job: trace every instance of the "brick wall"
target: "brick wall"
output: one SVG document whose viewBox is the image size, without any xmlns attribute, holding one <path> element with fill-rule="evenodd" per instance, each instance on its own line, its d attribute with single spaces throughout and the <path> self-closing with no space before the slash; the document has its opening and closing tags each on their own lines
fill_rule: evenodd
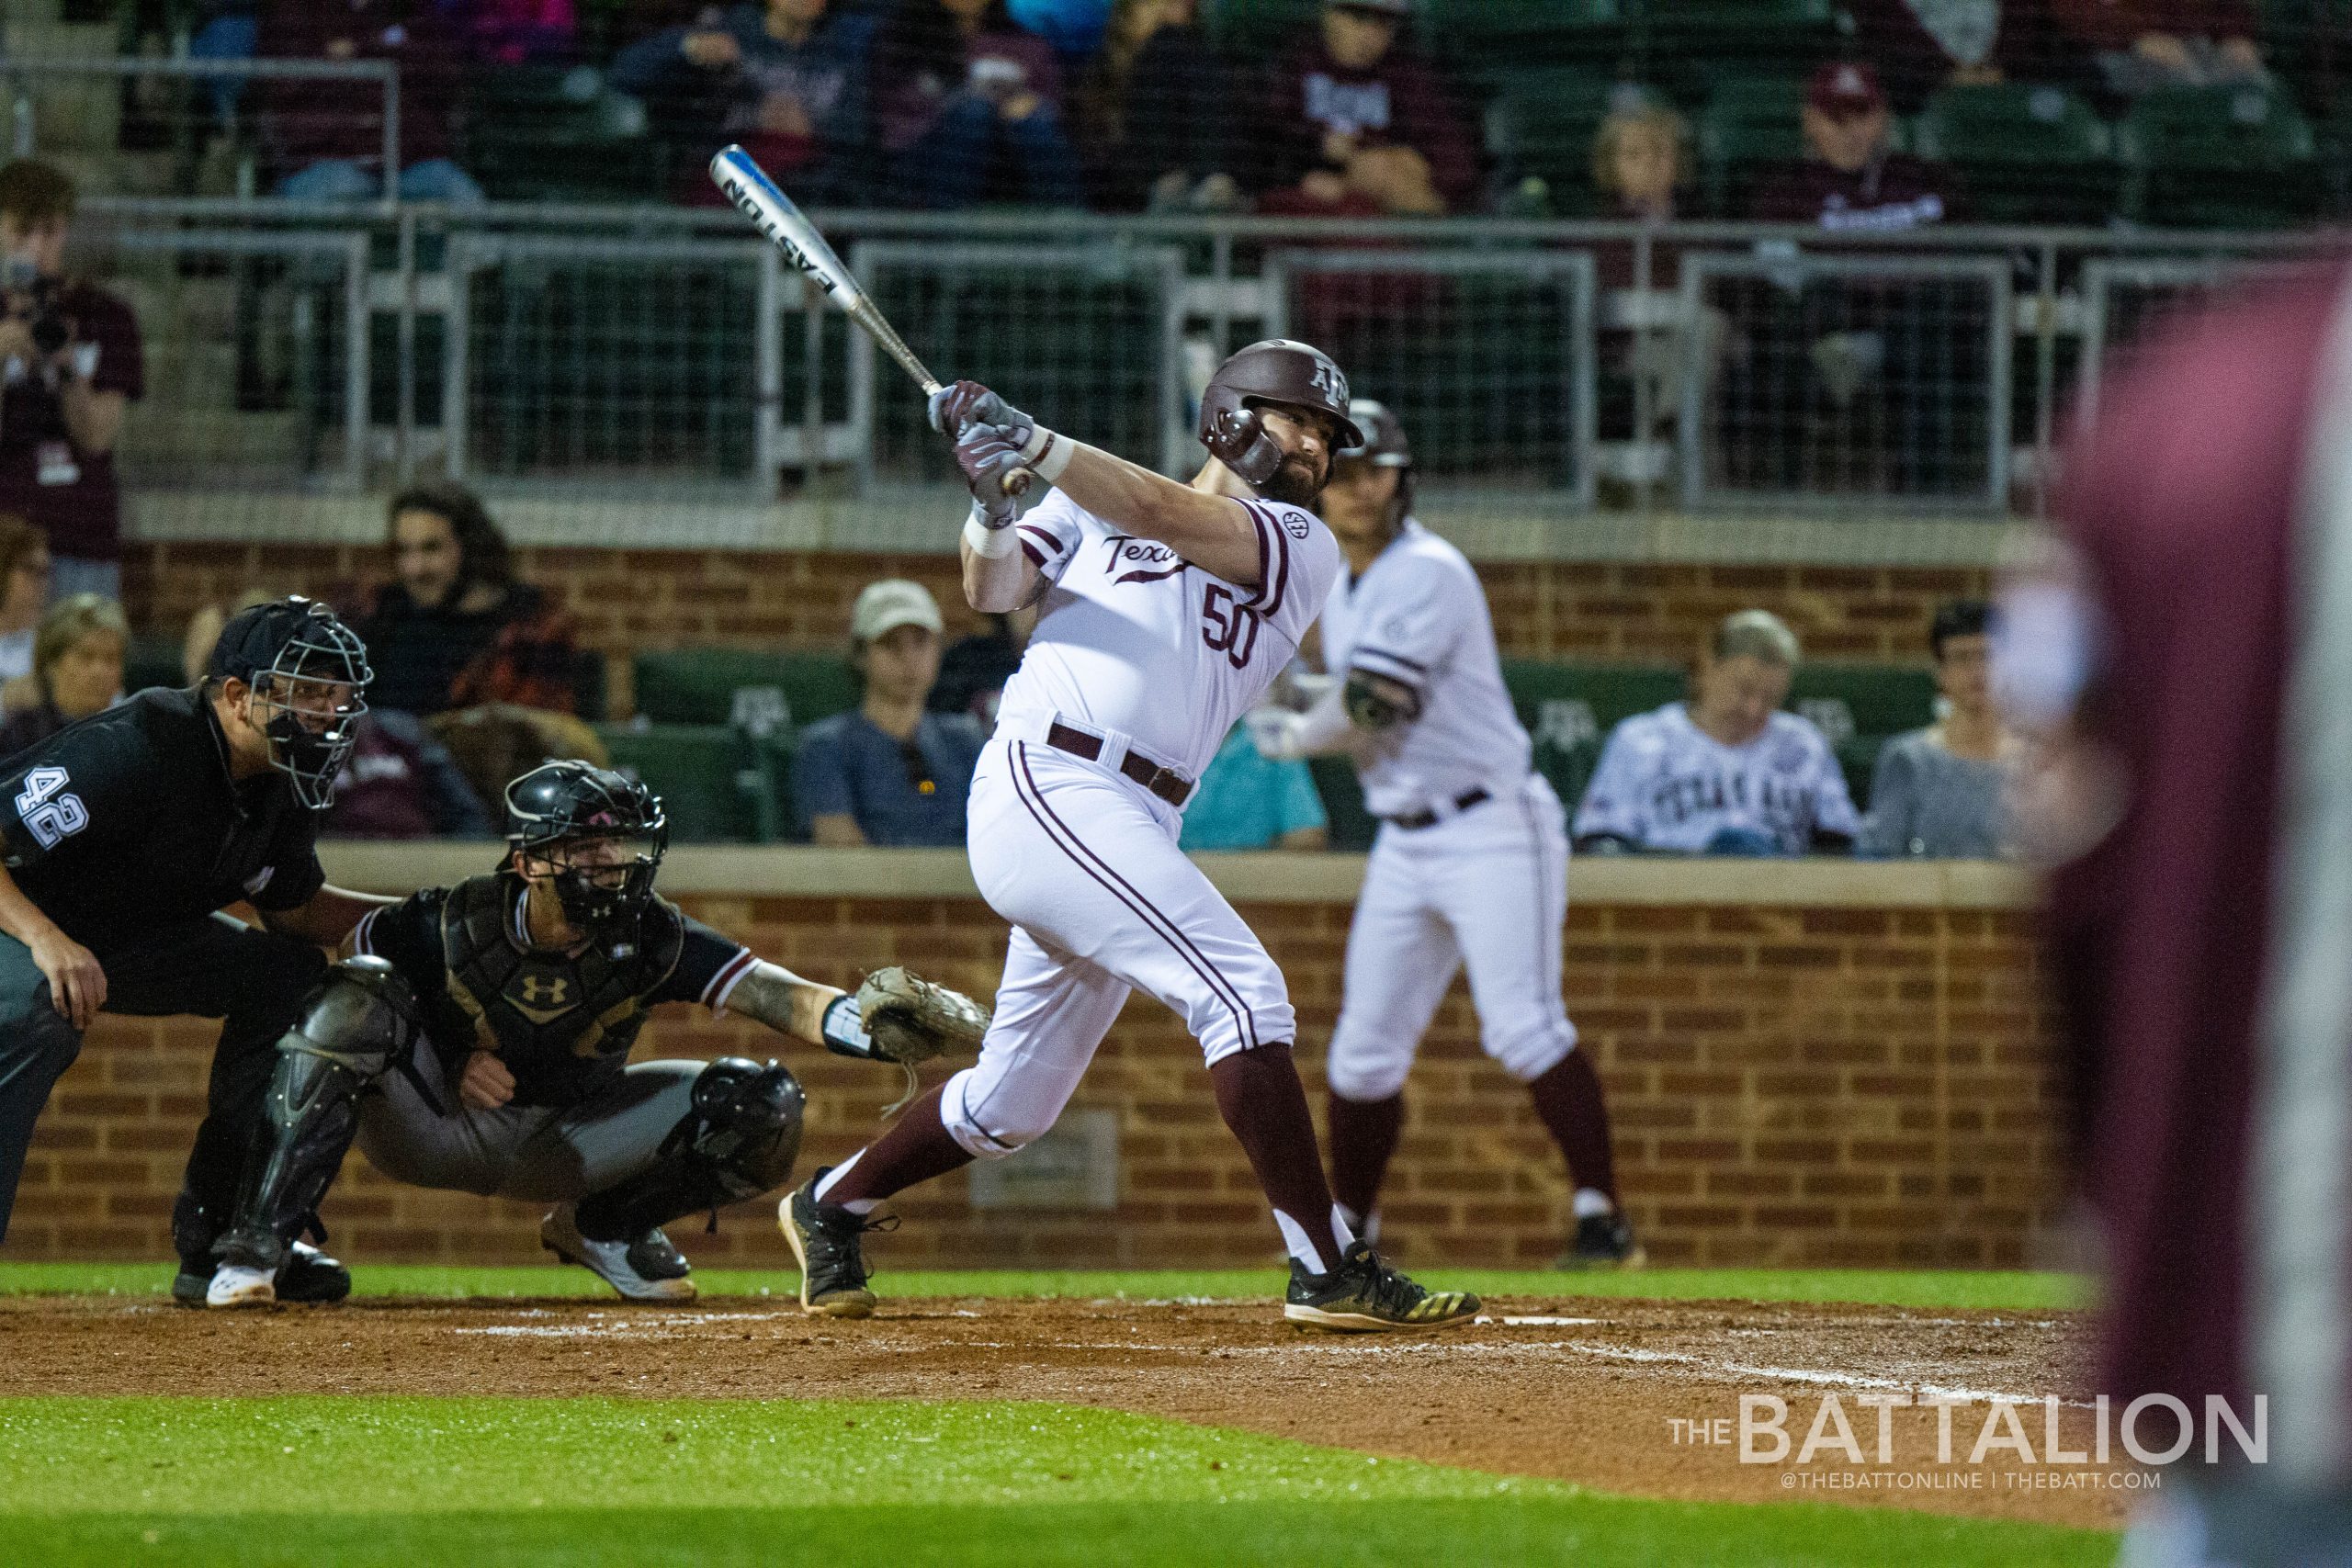
<svg viewBox="0 0 2352 1568">
<path fill-rule="evenodd" d="M 1765 607 L 1787 617 L 1815 658 L 1924 663 L 1927 624 L 1939 600 L 1986 592 L 1988 573 L 1979 569 L 1648 565 L 1622 563 L 1506 562 L 1481 567 L 1505 654 L 1641 662 L 1681 662 L 1719 618 L 1740 608 Z M 932 587 L 957 629 L 968 626 L 952 556 L 547 547 L 518 552 L 523 575 L 557 592 L 580 620 L 587 645 L 617 657 L 646 649 L 707 644 L 829 645 L 843 641 L 850 605 L 862 585 L 884 575 L 911 575 Z M 133 544 L 126 567 L 126 596 L 136 626 L 175 634 L 200 604 L 228 602 L 254 583 L 340 599 L 381 575 L 380 550 L 354 546 L 211 542 Z"/>
<path fill-rule="evenodd" d="M 1966 909 L 1592 904 L 1569 913 L 1566 992 L 1612 1097 L 1623 1190 L 1660 1263 L 2015 1266 L 2056 1246 L 2055 1120 L 2025 914 Z M 1268 1261 L 1275 1237 L 1241 1156 L 1218 1121 L 1195 1048 L 1170 1014 L 1138 999 L 1115 1028 L 1075 1103 L 1116 1111 L 1125 1168 L 1119 1213 L 973 1213 L 958 1174 L 902 1202 L 907 1227 L 875 1242 L 881 1265 L 1151 1266 Z M 40 1124 L 7 1249 L 12 1257 L 164 1257 L 169 1201 L 199 1106 L 209 1035 L 191 1022 L 103 1019 Z M 1520 1089 L 1477 1052 L 1475 1021 L 1459 985 L 1425 1044 L 1386 1208 L 1392 1237 L 1406 1258 L 1496 1265 L 1538 1265 L 1556 1253 L 1567 1213 L 1566 1180 Z M 802 972 L 825 976 L 903 960 L 985 996 L 1001 956 L 1002 927 L 975 899 L 686 898 L 692 910 Z M 394 1188 L 356 1160 L 325 1210 L 337 1249 L 352 1259 L 524 1261 L 536 1257 L 537 1207 Z M 1243 905 L 1285 971 L 1301 1014 L 1311 1096 L 1320 1104 L 1320 1050 L 1335 1014 L 1348 908 L 1344 903 Z M 895 1076 L 807 1049 L 779 1048 L 810 1089 L 811 1132 L 802 1168 L 839 1158 L 862 1141 L 898 1087 Z M 679 1228 L 692 1255 L 709 1264 L 789 1265 L 765 1209 L 729 1211 L 718 1236 Z M 664 1055 L 772 1054 L 759 1028 L 673 1010 L 639 1048 Z"/>
</svg>

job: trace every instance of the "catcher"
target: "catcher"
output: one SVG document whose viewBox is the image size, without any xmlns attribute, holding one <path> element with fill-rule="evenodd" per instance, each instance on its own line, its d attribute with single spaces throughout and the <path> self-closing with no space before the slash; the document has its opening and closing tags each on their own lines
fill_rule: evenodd
<svg viewBox="0 0 2352 1568">
<path fill-rule="evenodd" d="M 787 1068 L 744 1060 L 626 1062 L 648 1012 L 664 1002 L 698 1002 L 849 1056 L 913 1066 L 937 1054 L 977 1048 L 989 1019 L 971 999 L 892 967 L 870 976 L 854 997 L 802 979 L 688 917 L 652 892 L 668 835 L 659 799 L 640 784 L 581 761 L 554 761 L 514 779 L 504 793 L 511 856 L 498 870 L 372 911 L 279 1047 L 268 1103 L 274 1138 L 246 1179 L 206 1304 L 224 1309 L 272 1303 L 277 1272 L 315 1213 L 354 1138 L 376 1168 L 405 1183 L 553 1203 L 540 1228 L 546 1248 L 596 1273 L 628 1300 L 681 1302 L 695 1295 L 688 1263 L 660 1227 L 688 1215 L 785 1186 L 801 1140 L 804 1093 Z"/>
</svg>

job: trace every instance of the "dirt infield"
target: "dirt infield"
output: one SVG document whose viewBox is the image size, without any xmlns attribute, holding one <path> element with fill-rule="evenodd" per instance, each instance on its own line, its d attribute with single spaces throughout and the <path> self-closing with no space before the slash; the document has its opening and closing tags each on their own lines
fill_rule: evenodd
<svg viewBox="0 0 2352 1568">
<path fill-rule="evenodd" d="M 376 1393 L 1053 1400 L 1227 1426 L 1377 1453 L 1575 1482 L 1629 1495 L 1738 1501 L 1813 1499 L 2098 1527 L 2120 1524 L 2140 1478 L 2121 1465 L 2028 1463 L 2010 1439 L 2047 1452 L 2045 1395 L 2072 1390 L 2086 1326 L 2077 1314 L 1916 1311 L 1885 1307 L 1515 1298 L 1495 1301 L 1479 1324 L 1430 1337 L 1324 1337 L 1288 1331 L 1272 1303 L 954 1300 L 885 1303 L 884 1315 L 860 1324 L 807 1318 L 789 1299 L 733 1298 L 680 1309 L 577 1301 L 437 1302 L 390 1300 L 235 1315 L 180 1310 L 159 1301 L 28 1297 L 0 1301 L 0 1395 Z M 1796 1451 L 1833 1393 L 1864 1460 L 1858 1465 L 1833 1441 L 1803 1464 L 1739 1462 L 1740 1395 L 1780 1395 Z M 2094 1450 L 2090 1410 L 2061 1404 L 2056 1416 L 2061 1447 Z M 1959 1408 L 1876 1408 L 1863 1399 L 1976 1397 Z M 2020 1419 L 2004 1426 L 1987 1399 L 2015 1400 Z M 1989 1425 L 2003 1446 L 1968 1462 Z M 1939 1462 L 1938 1425 L 1949 1416 L 1950 1462 Z"/>
</svg>

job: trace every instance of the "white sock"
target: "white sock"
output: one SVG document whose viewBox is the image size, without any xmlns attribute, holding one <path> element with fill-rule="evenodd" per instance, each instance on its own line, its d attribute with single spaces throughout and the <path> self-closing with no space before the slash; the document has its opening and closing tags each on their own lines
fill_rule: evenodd
<svg viewBox="0 0 2352 1568">
<path fill-rule="evenodd" d="M 1371 1238 L 1370 1232 L 1363 1228 L 1358 1217 L 1345 1207 L 1335 1201 L 1332 1207 L 1331 1226 L 1335 1239 L 1344 1252 L 1361 1235 L 1368 1243 Z"/>
<path fill-rule="evenodd" d="M 864 1151 L 859 1152 L 829 1171 L 814 1190 L 813 1197 L 820 1203 L 828 1202 L 827 1194 L 854 1166 Z M 852 1200 L 838 1205 L 855 1214 L 862 1215 L 869 1214 L 879 1206 L 880 1200 Z"/>
<path fill-rule="evenodd" d="M 1615 1212 L 1616 1206 L 1606 1194 L 1594 1188 L 1578 1188 L 1573 1196 L 1573 1215 L 1579 1220 L 1589 1217 L 1608 1215 Z"/>
<path fill-rule="evenodd" d="M 1330 1271 L 1301 1224 L 1294 1218 L 1279 1208 L 1272 1212 L 1283 1238 L 1288 1255 L 1311 1273 L 1319 1276 Z"/>
</svg>

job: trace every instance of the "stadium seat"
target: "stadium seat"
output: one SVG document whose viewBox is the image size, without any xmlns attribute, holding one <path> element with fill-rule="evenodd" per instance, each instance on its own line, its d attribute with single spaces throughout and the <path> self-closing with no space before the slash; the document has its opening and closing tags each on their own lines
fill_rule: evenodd
<svg viewBox="0 0 2352 1568">
<path fill-rule="evenodd" d="M 525 66 L 487 71 L 474 83 L 471 115 L 464 152 L 464 164 L 492 198 L 516 200 L 629 201 L 660 196 L 662 164 L 649 138 L 645 109 L 636 99 L 608 89 L 599 73 L 588 67 Z"/>
<path fill-rule="evenodd" d="M 1504 678 L 1521 723 L 1527 727 L 1540 747 L 1548 744 L 1564 751 L 1583 739 L 1603 739 L 1615 725 L 1632 715 L 1651 710 L 1685 695 L 1688 675 L 1679 667 L 1595 665 L 1507 659 L 1503 665 Z"/>
<path fill-rule="evenodd" d="M 1594 736 L 1564 747 L 1541 739 L 1535 747 L 1534 764 L 1553 786 L 1571 821 L 1596 769 L 1604 739 Z"/>
<path fill-rule="evenodd" d="M 1727 78 L 1782 75 L 1802 80 L 1820 60 L 1829 57 L 1841 42 L 1836 0 L 1628 0 L 1634 35 L 1653 78 L 1688 96 L 1710 96 Z"/>
<path fill-rule="evenodd" d="M 1508 193 L 1530 177 L 1542 179 L 1549 188 L 1552 212 L 1558 216 L 1575 216 L 1598 210 L 1592 185 L 1592 150 L 1598 128 L 1607 116 L 1615 85 L 1605 77 L 1577 67 L 1549 66 L 1521 69 L 1490 78 L 1496 93 L 1485 114 L 1485 141 L 1497 168 L 1498 188 Z"/>
<path fill-rule="evenodd" d="M 1323 0 L 1211 0 L 1206 19 L 1211 37 L 1217 50 L 1233 58 L 1267 61 L 1286 51 L 1297 39 L 1314 30 Z"/>
<path fill-rule="evenodd" d="M 2315 138 L 2310 123 L 2284 93 L 2262 86 L 2170 88 L 2151 92 L 2136 103 L 2120 122 L 2117 144 L 2125 174 L 2123 206 L 2127 217 L 2162 227 L 2269 228 L 2308 216 L 2317 204 L 2320 186 Z"/>
<path fill-rule="evenodd" d="M 2007 223 L 2102 223 L 2115 209 L 2120 180 L 2110 130 L 2086 102 L 2064 88 L 2022 83 L 1947 88 L 1932 96 L 1913 126 L 1913 150 L 1923 158 L 1951 164 L 1962 174 L 1973 215 L 1983 221 Z"/>
<path fill-rule="evenodd" d="M 1933 673 L 1925 668 L 1864 665 L 1805 664 L 1797 671 L 1787 706 L 1816 722 L 1835 745 L 1856 736 L 1886 737 L 1932 723 L 1936 693 Z"/>
<path fill-rule="evenodd" d="M 1710 210 L 1724 217 L 1741 217 L 1746 186 L 1759 169 L 1802 158 L 1804 150 L 1800 116 L 1805 85 L 1800 78 L 1777 76 L 1742 76 L 1718 82 L 1698 120 L 1697 137 L 1706 203 Z"/>
<path fill-rule="evenodd" d="M 856 705 L 858 694 L 854 675 L 841 654 L 771 652 L 734 649 L 690 649 L 639 653 L 633 661 L 637 713 L 655 724 L 732 725 L 761 731 L 805 726 Z"/>
<path fill-rule="evenodd" d="M 1352 761 L 1342 756 L 1326 756 L 1309 759 L 1310 771 L 1328 819 L 1329 846 L 1335 851 L 1361 852 L 1369 849 L 1379 825 L 1366 811 L 1360 783 Z"/>
<path fill-rule="evenodd" d="M 1859 811 L 1868 812 L 1871 787 L 1879 753 L 1891 737 L 1878 734 L 1851 736 L 1835 747 L 1837 758 L 1847 781 L 1850 796 Z"/>
<path fill-rule="evenodd" d="M 640 728 L 625 726 L 599 726 L 596 730 L 610 752 L 614 767 L 639 778 L 661 796 L 674 840 L 692 843 L 766 842 L 780 838 L 775 790 L 767 767 L 767 753 L 741 730 L 726 726 L 656 726 Z"/>
<path fill-rule="evenodd" d="M 1498 62 L 1510 62 L 1505 71 L 1533 62 L 1583 62 L 1595 67 L 1614 67 L 1623 56 L 1629 38 L 1627 20 L 1640 0 L 1421 0 L 1417 21 L 1430 51 L 1453 69 L 1464 83 L 1496 87 Z"/>
</svg>

